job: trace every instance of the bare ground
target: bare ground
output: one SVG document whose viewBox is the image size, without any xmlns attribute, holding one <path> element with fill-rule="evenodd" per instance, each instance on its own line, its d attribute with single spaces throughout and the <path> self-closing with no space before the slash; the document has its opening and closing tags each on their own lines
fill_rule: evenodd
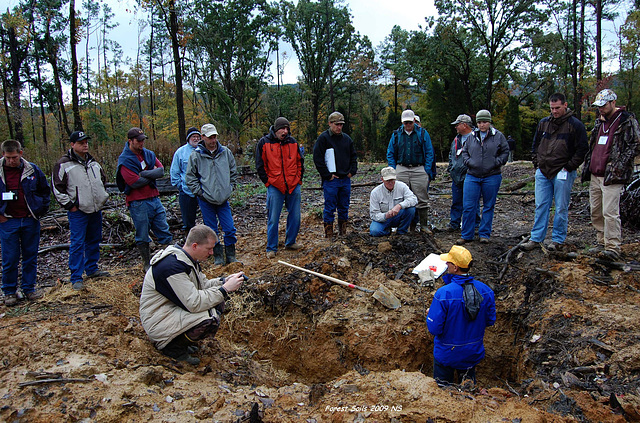
<svg viewBox="0 0 640 423">
<path fill-rule="evenodd" d="M 439 389 L 431 377 L 433 337 L 427 332 L 424 317 L 435 288 L 421 287 L 411 271 L 428 253 L 447 251 L 460 234 L 440 231 L 448 223 L 449 187 L 445 173 L 432 186 L 434 236 L 415 234 L 378 239 L 368 237 L 368 186 L 353 189 L 350 234 L 330 240 L 322 239 L 320 190 L 303 191 L 303 223 L 299 239 L 306 247 L 296 252 L 281 250 L 276 258 L 375 290 L 382 283 L 403 301 L 399 310 L 388 310 L 364 292 L 350 290 L 264 258 L 266 233 L 265 194 L 256 194 L 233 208 L 239 235 L 238 254 L 243 263 L 221 267 L 205 264 L 205 272 L 212 277 L 243 270 L 252 278 L 232 299 L 222 327 L 215 339 L 204 341 L 197 355 L 203 362 L 197 367 L 175 362 L 156 351 L 145 335 L 138 318 L 138 300 L 143 274 L 132 244 L 131 228 L 120 204 L 105 213 L 105 242 L 124 245 L 103 250 L 102 267 L 113 273 L 111 278 L 87 282 L 87 291 L 76 293 L 62 280 L 68 276 L 66 249 L 49 251 L 40 255 L 39 283 L 46 291 L 46 299 L 0 310 L 0 420 L 11 422 L 90 421 L 103 422 L 156 421 L 177 422 L 208 421 L 326 422 L 566 422 L 616 422 L 640 420 L 640 332 L 640 282 L 637 269 L 640 252 L 640 231 L 625 228 L 624 265 L 618 269 L 585 251 L 596 239 L 589 222 L 588 197 L 584 192 L 573 196 L 567 245 L 561 253 L 540 249 L 526 254 L 513 249 L 529 232 L 533 219 L 534 195 L 505 195 L 498 200 L 490 245 L 469 244 L 475 263 L 473 274 L 493 287 L 497 298 L 498 323 L 486 333 L 487 358 L 478 367 L 478 385 Z M 68 230 L 63 216 L 44 220 L 42 247 L 68 242 Z M 516 163 L 505 166 L 503 188 L 527 181 L 533 171 L 528 163 Z M 381 165 L 363 164 L 356 183 L 376 182 Z M 165 198 L 176 237 L 180 238 L 176 201 Z M 260 185 L 254 175 L 246 175 L 242 183 Z M 529 185 L 515 192 L 530 191 Z"/>
</svg>

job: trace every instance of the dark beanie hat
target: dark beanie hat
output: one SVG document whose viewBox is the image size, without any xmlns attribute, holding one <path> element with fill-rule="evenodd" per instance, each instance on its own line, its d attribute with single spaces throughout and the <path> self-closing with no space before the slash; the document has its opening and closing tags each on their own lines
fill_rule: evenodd
<svg viewBox="0 0 640 423">
<path fill-rule="evenodd" d="M 195 134 L 201 135 L 200 131 L 195 127 L 189 127 L 187 131 L 186 140 L 188 141 L 191 136 Z"/>
<path fill-rule="evenodd" d="M 286 127 L 290 129 L 290 124 L 288 120 L 286 118 L 282 117 L 278 117 L 275 121 L 274 126 L 274 132 L 276 132 L 281 129 Z"/>
</svg>

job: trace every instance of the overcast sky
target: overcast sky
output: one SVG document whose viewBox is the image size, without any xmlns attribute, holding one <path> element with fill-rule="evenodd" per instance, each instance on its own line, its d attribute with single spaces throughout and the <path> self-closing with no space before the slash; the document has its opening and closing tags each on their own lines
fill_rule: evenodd
<svg viewBox="0 0 640 423">
<path fill-rule="evenodd" d="M 393 26 L 397 25 L 406 30 L 411 31 L 425 26 L 425 17 L 437 15 L 433 0 L 350 0 L 345 2 L 352 13 L 354 29 L 361 34 L 369 37 L 374 48 L 377 48 L 387 35 L 389 35 Z M 110 37 L 121 45 L 125 56 L 135 59 L 139 26 L 139 20 L 144 20 L 147 16 L 147 12 L 138 8 L 135 0 L 99 0 L 110 4 L 115 15 L 114 20 L 120 25 L 110 32 Z M 286 50 L 289 60 L 284 68 L 283 83 L 295 83 L 300 75 L 297 59 L 290 46 L 282 44 Z M 616 39 L 612 26 L 608 22 L 604 31 L 605 45 L 605 54 L 610 55 Z M 18 0 L 0 0 L 0 13 L 18 4 Z M 84 56 L 84 39 L 78 49 L 79 60 Z M 611 61 L 603 67 L 608 70 L 613 66 L 617 69 L 617 61 Z M 275 65 L 276 57 L 272 54 L 274 80 L 275 84 Z M 94 35 L 91 45 L 95 45 L 98 36 Z M 76 7 L 81 7 L 82 0 L 76 0 Z"/>
</svg>

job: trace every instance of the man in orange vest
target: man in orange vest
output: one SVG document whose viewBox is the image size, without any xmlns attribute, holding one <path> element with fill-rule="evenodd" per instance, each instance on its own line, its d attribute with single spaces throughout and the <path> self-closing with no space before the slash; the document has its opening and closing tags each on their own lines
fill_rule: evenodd
<svg viewBox="0 0 640 423">
<path fill-rule="evenodd" d="M 267 188 L 267 208 L 268 216 L 267 239 L 267 258 L 275 258 L 278 246 L 278 232 L 279 220 L 283 205 L 286 205 L 288 213 L 286 228 L 285 249 L 298 250 L 303 247 L 296 240 L 300 226 L 301 183 L 304 171 L 304 161 L 302 151 L 298 143 L 290 134 L 290 123 L 285 117 L 278 117 L 268 134 L 261 138 L 257 145 L 255 158 L 257 173 Z"/>
</svg>

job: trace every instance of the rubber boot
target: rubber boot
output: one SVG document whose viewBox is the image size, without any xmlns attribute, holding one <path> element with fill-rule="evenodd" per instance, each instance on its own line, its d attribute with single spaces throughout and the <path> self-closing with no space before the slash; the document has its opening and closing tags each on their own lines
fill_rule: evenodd
<svg viewBox="0 0 640 423">
<path fill-rule="evenodd" d="M 324 222 L 324 228 L 325 238 L 332 238 L 333 236 L 333 223 L 331 222 Z"/>
<path fill-rule="evenodd" d="M 143 264 L 143 268 L 145 273 L 149 270 L 150 266 L 150 248 L 149 243 L 141 242 L 140 242 L 136 244 L 136 245 L 141 256 Z"/>
<path fill-rule="evenodd" d="M 186 334 L 181 334 L 172 340 L 161 352 L 165 355 L 178 361 L 184 361 L 190 364 L 195 365 L 200 365 L 200 359 L 196 357 L 190 356 L 190 349 L 193 349 L 194 343 L 189 340 L 185 335 Z"/>
<path fill-rule="evenodd" d="M 225 249 L 226 261 L 227 264 L 238 262 L 236 258 L 236 253 L 235 244 L 231 244 L 233 245 L 225 245 Z"/>
<path fill-rule="evenodd" d="M 223 246 L 221 243 L 217 243 L 214 247 L 213 251 L 214 253 L 214 264 L 217 265 L 224 265 L 224 261 Z"/>
<path fill-rule="evenodd" d="M 346 235 L 347 229 L 347 220 L 344 220 L 338 219 L 338 225 L 339 235 Z"/>
<path fill-rule="evenodd" d="M 429 227 L 428 220 L 429 213 L 429 209 L 428 208 L 424 208 L 422 209 L 418 209 L 420 226 L 421 226 L 421 232 L 422 230 L 425 234 L 432 235 L 433 233 Z"/>
</svg>

